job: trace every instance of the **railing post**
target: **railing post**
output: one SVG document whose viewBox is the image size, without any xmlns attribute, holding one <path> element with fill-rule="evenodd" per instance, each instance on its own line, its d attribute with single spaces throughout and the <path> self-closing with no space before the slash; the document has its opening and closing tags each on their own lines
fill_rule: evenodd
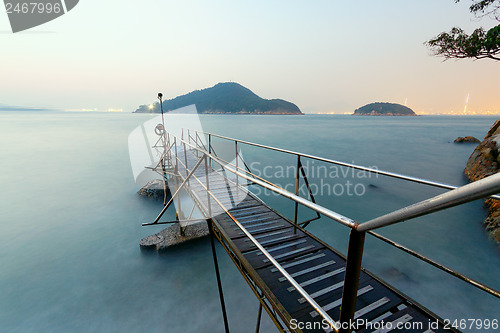
<svg viewBox="0 0 500 333">
<path fill-rule="evenodd" d="M 207 222 L 210 236 L 212 252 L 214 265 L 218 287 L 220 303 L 223 317 L 223 321 L 225 330 L 225 333 L 229 333 L 229 328 L 225 303 L 223 292 L 222 285 L 217 257 L 215 245 L 214 240 L 215 237 L 213 229 L 213 222 L 211 218 L 207 218 Z"/>
<path fill-rule="evenodd" d="M 340 315 L 341 328 L 339 332 L 344 333 L 351 333 L 352 331 L 351 323 L 354 323 L 354 318 L 360 274 L 363 252 L 365 236 L 365 232 L 360 232 L 354 229 L 351 229 L 349 241 L 346 266 Z"/>
<path fill-rule="evenodd" d="M 212 218 L 211 201 L 210 187 L 209 178 L 209 168 L 208 159 L 207 155 L 204 156 L 205 170 L 206 185 L 207 191 L 207 202 L 209 218 Z"/>
<path fill-rule="evenodd" d="M 177 137 L 175 136 L 174 135 L 174 139 L 175 155 L 176 159 L 175 168 L 175 173 L 179 172 L 178 171 L 178 151 L 176 141 Z"/>
<path fill-rule="evenodd" d="M 235 160 L 236 172 L 238 172 L 238 145 L 237 147 L 238 142 L 236 140 L 235 142 Z M 237 174 L 236 175 L 236 186 L 238 187 L 239 182 L 239 178 Z"/>
<path fill-rule="evenodd" d="M 208 134 L 208 150 L 210 155 L 211 155 L 212 151 L 211 142 L 211 134 Z M 210 162 L 209 164 L 211 168 L 212 166 L 212 161 L 211 156 L 209 160 Z"/>
<path fill-rule="evenodd" d="M 185 141 L 183 141 L 184 153 L 185 159 L 184 157 L 185 163 L 186 175 L 187 175 L 189 171 L 188 170 L 188 163 L 187 154 L 186 145 Z M 188 183 L 189 185 L 189 180 Z"/>
<path fill-rule="evenodd" d="M 300 155 L 297 155 L 296 171 L 295 184 L 295 195 L 298 195 L 299 191 L 299 172 L 301 167 L 300 160 Z M 298 202 L 294 202 L 294 233 L 298 232 L 297 231 L 298 215 Z"/>
<path fill-rule="evenodd" d="M 184 235 L 184 232 L 181 225 L 180 220 L 184 219 L 183 218 L 182 213 L 181 203 L 179 195 L 177 195 L 176 198 L 177 203 L 176 208 L 176 217 L 179 222 L 179 231 L 181 235 Z M 177 176 L 174 176 L 175 186 L 176 189 L 179 189 L 179 184 Z"/>
<path fill-rule="evenodd" d="M 167 178 L 166 167 L 167 153 L 168 155 L 167 147 L 169 147 L 168 143 L 165 129 L 164 128 L 163 136 L 164 140 L 163 141 L 163 153 L 161 157 L 161 162 L 163 174 L 162 175 L 163 184 L 164 192 L 164 196 L 163 205 L 166 206 L 167 198 L 167 194 L 166 190 L 167 186 L 166 187 Z"/>
<path fill-rule="evenodd" d="M 263 307 L 261 302 L 259 299 L 259 305 L 257 321 L 256 326 L 256 333 L 259 333 L 260 329 L 261 319 L 262 313 L 262 309 Z"/>
</svg>

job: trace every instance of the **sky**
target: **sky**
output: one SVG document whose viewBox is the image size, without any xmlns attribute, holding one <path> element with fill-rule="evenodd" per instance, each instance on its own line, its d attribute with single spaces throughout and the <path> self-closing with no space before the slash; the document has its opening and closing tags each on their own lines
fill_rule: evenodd
<svg viewBox="0 0 500 333">
<path fill-rule="evenodd" d="M 463 112 L 467 96 L 469 100 L 467 108 L 470 112 L 500 112 L 500 62 L 489 60 L 449 60 L 433 57 L 423 43 L 439 33 L 458 26 L 469 32 L 480 26 L 488 28 L 499 23 L 488 18 L 476 19 L 468 10 L 470 0 L 463 0 L 457 4 L 452 0 L 379 0 L 340 1 L 220 0 L 207 1 L 129 0 L 80 0 L 79 4 L 68 13 L 52 21 L 24 32 L 12 34 L 6 12 L 0 10 L 0 104 L 67 109 L 120 109 L 132 113 L 139 105 L 152 103 L 160 90 L 167 99 L 228 81 L 238 82 L 264 98 L 281 98 L 295 103 L 305 113 L 329 112 L 346 113 L 374 101 L 406 104 L 418 113 L 434 113 Z"/>
</svg>

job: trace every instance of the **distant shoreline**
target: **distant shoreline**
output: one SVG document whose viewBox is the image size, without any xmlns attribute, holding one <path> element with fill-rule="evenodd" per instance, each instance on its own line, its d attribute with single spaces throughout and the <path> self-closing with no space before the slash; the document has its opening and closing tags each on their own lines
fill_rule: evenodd
<svg viewBox="0 0 500 333">
<path fill-rule="evenodd" d="M 0 107 L 0 112 L 17 112 L 15 111 L 28 112 L 32 111 L 37 112 L 52 111 L 56 111 L 58 110 L 52 109 L 33 108 L 14 108 L 8 107 L 10 108 L 4 108 Z"/>
<path fill-rule="evenodd" d="M 302 116 L 306 114 L 304 113 L 290 113 L 282 112 L 284 113 L 276 112 L 234 112 L 236 113 L 228 112 L 201 112 L 203 113 L 198 113 L 198 115 L 288 115 L 286 116 L 291 115 Z M 131 113 L 140 114 L 151 114 L 153 115 L 160 114 L 162 113 L 156 112 L 137 112 L 135 111 Z M 164 114 L 168 114 L 170 112 L 166 111 L 168 112 L 164 112 Z M 184 114 L 188 114 L 190 113 L 186 113 Z"/>
<path fill-rule="evenodd" d="M 401 114 L 383 113 L 374 113 L 366 114 L 354 113 L 351 115 L 356 116 L 373 116 L 378 117 L 376 116 L 389 117 L 412 117 L 419 116 L 421 115 L 415 114 Z"/>
</svg>

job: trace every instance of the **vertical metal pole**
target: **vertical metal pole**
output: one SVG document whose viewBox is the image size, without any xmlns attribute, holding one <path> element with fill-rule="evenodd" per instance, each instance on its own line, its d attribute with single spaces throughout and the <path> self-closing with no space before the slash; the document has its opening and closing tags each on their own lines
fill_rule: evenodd
<svg viewBox="0 0 500 333">
<path fill-rule="evenodd" d="M 188 169 L 188 164 L 187 155 L 186 144 L 184 140 L 183 142 L 184 152 L 185 158 L 185 162 L 186 176 L 187 176 L 189 172 Z M 189 179 L 188 181 L 188 186 L 189 184 Z"/>
<path fill-rule="evenodd" d="M 212 151 L 211 140 L 211 134 L 208 134 L 208 149 L 210 155 Z M 212 160 L 210 157 L 210 162 L 209 164 L 211 168 L 212 166 Z"/>
<path fill-rule="evenodd" d="M 176 174 L 178 171 L 178 151 L 176 141 L 177 137 L 175 135 L 174 140 L 175 156 L 176 160 L 175 169 Z"/>
<path fill-rule="evenodd" d="M 262 313 L 262 309 L 263 307 L 261 302 L 259 300 L 259 307 L 257 320 L 256 329 L 256 331 L 254 332 L 259 333 L 260 329 L 261 317 Z"/>
<path fill-rule="evenodd" d="M 159 94 L 158 92 L 158 97 L 161 111 L 162 125 L 163 129 L 162 138 L 164 145 L 166 141 L 165 134 L 166 136 L 166 131 L 164 118 L 163 103 L 162 99 L 163 95 L 161 92 Z"/>
<path fill-rule="evenodd" d="M 340 323 L 348 323 L 344 325 L 347 329 L 342 329 L 338 332 L 345 333 L 351 333 L 350 324 L 354 319 L 355 309 L 359 284 L 359 280 L 362 260 L 365 236 L 365 232 L 360 232 L 351 228 L 349 240 L 348 250 L 345 274 L 341 307 L 340 318 Z"/>
<path fill-rule="evenodd" d="M 226 333 L 229 333 L 229 327 L 228 323 L 226 310 L 222 286 L 219 269 L 214 239 L 215 238 L 214 233 L 212 227 L 213 222 L 210 217 L 207 221 L 208 227 L 210 234 L 212 251 L 214 264 L 216 275 L 218 287 L 219 295 L 221 306 L 222 311 L 225 330 Z"/>
<path fill-rule="evenodd" d="M 175 170 L 174 174 L 175 188 L 177 189 L 179 185 L 178 184 L 178 175 L 177 177 L 178 171 L 178 158 L 179 160 L 178 153 L 176 138 L 178 137 L 174 136 L 175 157 Z M 177 219 L 178 220 L 182 219 L 182 212 L 180 199 L 180 195 L 177 195 L 176 215 Z M 183 235 L 183 231 L 180 222 L 179 223 L 179 230 L 181 235 Z"/>
<path fill-rule="evenodd" d="M 162 162 L 161 160 L 162 165 L 162 169 L 163 173 L 162 176 L 164 192 L 164 200 L 163 205 L 166 206 L 167 194 L 166 190 L 167 188 L 166 182 L 167 182 L 166 163 L 165 164 L 167 157 L 167 144 L 168 143 L 164 142 L 164 152 L 162 156 Z"/>
<path fill-rule="evenodd" d="M 181 210 L 180 192 L 176 197 L 177 202 L 176 209 L 176 215 L 177 219 L 179 222 L 179 231 L 181 235 L 184 235 L 184 232 L 181 225 L 180 220 L 183 219 L 182 208 Z M 175 185 L 176 191 L 179 186 L 178 179 L 178 177 L 176 176 L 174 176 Z"/>
<path fill-rule="evenodd" d="M 295 184 L 295 195 L 297 195 L 298 197 L 299 191 L 299 177 L 300 173 L 299 173 L 301 166 L 300 159 L 300 155 L 297 155 L 296 171 Z M 298 202 L 294 201 L 294 233 L 295 235 L 297 231 L 298 215 Z"/>
<path fill-rule="evenodd" d="M 167 167 L 168 166 L 172 164 L 171 157 L 171 150 L 170 139 L 170 135 L 171 134 L 167 133 L 167 147 L 169 148 L 165 157 L 169 163 L 167 163 Z"/>
<path fill-rule="evenodd" d="M 207 201 L 209 218 L 213 217 L 212 216 L 211 205 L 210 184 L 209 181 L 209 177 L 208 162 L 206 154 L 204 158 L 205 160 L 205 175 L 206 179 L 207 195 Z"/>
<path fill-rule="evenodd" d="M 238 171 L 238 145 L 237 147 L 238 142 L 236 140 L 235 143 L 235 152 L 236 162 L 235 164 L 236 168 L 237 173 Z M 239 178 L 237 174 L 236 176 L 236 186 L 238 186 L 239 182 Z"/>
</svg>

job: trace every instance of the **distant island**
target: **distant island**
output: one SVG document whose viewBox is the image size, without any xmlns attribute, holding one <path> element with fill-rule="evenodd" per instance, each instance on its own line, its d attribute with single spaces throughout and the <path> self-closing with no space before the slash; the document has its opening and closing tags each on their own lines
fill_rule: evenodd
<svg viewBox="0 0 500 333">
<path fill-rule="evenodd" d="M 354 111 L 353 115 L 370 116 L 416 116 L 415 112 L 411 109 L 403 105 L 398 104 L 394 103 L 389 103 L 377 102 L 375 103 L 371 103 L 359 108 Z"/>
<path fill-rule="evenodd" d="M 281 99 L 264 99 L 260 97 L 247 88 L 237 83 L 229 82 L 215 84 L 213 87 L 194 91 L 189 93 L 163 102 L 163 106 L 164 112 L 166 112 L 190 105 L 195 104 L 198 112 L 202 114 L 258 114 L 301 115 L 303 114 L 295 104 Z M 141 105 L 134 113 L 161 113 L 159 104 L 158 102 L 151 105 Z"/>
</svg>

